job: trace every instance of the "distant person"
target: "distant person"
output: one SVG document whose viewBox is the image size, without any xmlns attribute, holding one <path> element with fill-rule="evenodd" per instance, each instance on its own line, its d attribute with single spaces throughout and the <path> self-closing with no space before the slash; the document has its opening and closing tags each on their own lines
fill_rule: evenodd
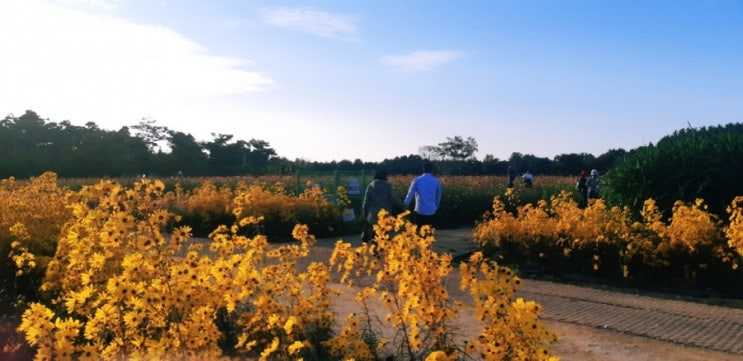
<svg viewBox="0 0 743 361">
<path fill-rule="evenodd" d="M 586 178 L 587 173 L 585 170 L 581 170 L 579 178 L 576 185 L 578 192 L 580 196 L 579 203 L 579 208 L 585 208 L 587 204 L 588 200 L 588 196 L 587 177 Z"/>
<path fill-rule="evenodd" d="M 528 188 L 532 188 L 534 179 L 534 175 L 532 174 L 530 170 L 527 170 L 525 174 L 523 175 L 523 179 L 526 187 Z"/>
<path fill-rule="evenodd" d="M 592 169 L 590 173 L 590 178 L 588 178 L 586 183 L 587 187 L 587 191 L 588 199 L 595 199 L 600 198 L 600 182 L 599 173 L 596 169 Z"/>
<path fill-rule="evenodd" d="M 368 185 L 366 189 L 362 206 L 362 210 L 365 221 L 365 225 L 362 234 L 362 241 L 367 242 L 371 241 L 374 237 L 373 227 L 378 221 L 378 214 L 380 210 L 384 209 L 391 214 L 395 214 L 399 210 L 403 208 L 402 200 L 398 196 L 394 194 L 391 183 L 387 181 L 387 171 L 384 169 L 376 169 L 373 181 Z"/>
<path fill-rule="evenodd" d="M 512 166 L 508 166 L 507 170 L 508 184 L 508 188 L 513 188 L 516 175 L 516 171 L 515 170 Z"/>
<path fill-rule="evenodd" d="M 414 223 L 419 226 L 428 225 L 433 225 L 435 216 L 439 208 L 442 196 L 442 186 L 438 179 L 432 175 L 433 164 L 427 161 L 423 166 L 423 174 L 419 176 L 412 181 L 404 201 L 404 207 L 409 208 L 414 198 L 415 199 L 414 216 Z"/>
</svg>

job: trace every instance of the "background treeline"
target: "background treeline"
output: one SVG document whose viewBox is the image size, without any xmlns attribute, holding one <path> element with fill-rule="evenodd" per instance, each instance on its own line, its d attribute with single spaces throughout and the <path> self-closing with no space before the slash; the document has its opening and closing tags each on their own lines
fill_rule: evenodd
<svg viewBox="0 0 743 361">
<path fill-rule="evenodd" d="M 370 171 L 382 166 L 394 175 L 412 175 L 420 173 L 423 159 L 434 160 L 436 173 L 444 175 L 479 176 L 505 176 L 507 167 L 512 165 L 519 175 L 528 170 L 539 176 L 576 176 L 582 170 L 598 169 L 602 176 L 602 196 L 609 205 L 628 206 L 638 215 L 646 199 L 654 198 L 665 217 L 669 215 L 675 201 L 692 201 L 701 197 L 715 214 L 725 219 L 727 205 L 736 196 L 743 194 L 743 124 L 680 129 L 652 144 L 629 150 L 615 149 L 598 156 L 584 153 L 561 154 L 551 159 L 515 152 L 505 161 L 486 154 L 482 160 L 475 158 L 477 144 L 474 138 L 451 137 L 436 145 L 424 145 L 419 148 L 419 154 L 400 156 L 377 163 L 357 159 L 326 162 L 311 162 L 300 159 L 292 161 L 282 157 L 263 139 L 238 140 L 233 135 L 213 134 L 213 140 L 199 142 L 191 134 L 156 125 L 155 121 L 146 119 L 133 126 L 125 126 L 116 131 L 105 130 L 90 122 L 83 126 L 76 126 L 67 121 L 49 122 L 30 110 L 18 118 L 10 114 L 0 121 L 0 179 L 12 177 L 26 179 L 49 171 L 61 178 L 124 178 L 146 176 L 161 178 L 178 176 L 191 177 L 290 175 L 300 171 Z"/>
<path fill-rule="evenodd" d="M 9 115 L 0 121 L 0 177 L 29 178 L 50 170 L 62 178 L 79 177 L 128 177 L 145 175 L 157 177 L 184 176 L 214 176 L 288 174 L 298 171 L 371 170 L 379 166 L 387 167 L 391 174 L 415 174 L 420 172 L 423 158 L 436 160 L 438 173 L 458 175 L 504 175 L 509 164 L 521 173 L 528 169 L 538 175 L 575 175 L 583 169 L 607 169 L 628 152 L 622 149 L 612 150 L 597 157 L 590 154 L 561 154 L 552 159 L 514 152 L 506 161 L 487 155 L 481 160 L 476 159 L 477 144 L 473 138 L 464 139 L 456 136 L 434 146 L 421 146 L 420 154 L 401 156 L 375 163 L 357 159 L 326 162 L 307 161 L 300 159 L 290 160 L 280 156 L 267 141 L 255 139 L 245 140 L 235 139 L 233 135 L 213 134 L 213 140 L 199 142 L 189 133 L 158 126 L 154 120 L 144 119 L 138 124 L 124 127 L 116 131 L 101 129 L 93 121 L 81 126 L 73 125 L 69 121 L 49 122 L 33 111 L 29 110 L 20 116 Z"/>
</svg>

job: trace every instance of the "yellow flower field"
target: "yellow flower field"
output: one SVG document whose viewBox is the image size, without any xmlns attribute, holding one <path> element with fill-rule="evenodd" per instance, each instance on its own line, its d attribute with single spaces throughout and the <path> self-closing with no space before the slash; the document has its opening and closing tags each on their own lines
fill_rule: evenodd
<svg viewBox="0 0 743 361">
<path fill-rule="evenodd" d="M 441 177 L 445 195 L 442 217 L 454 224 L 476 226 L 474 235 L 484 250 L 456 266 L 450 256 L 433 252 L 434 230 L 412 226 L 405 212 L 398 215 L 381 214 L 374 243 L 358 247 L 339 241 L 329 262 L 299 267 L 316 240 L 312 230 L 341 234 L 350 228 L 340 220 L 342 209 L 356 202 L 343 187 L 331 190 L 309 187 L 298 192 L 288 179 L 203 179 L 198 185 L 152 179 L 125 181 L 105 180 L 70 187 L 50 173 L 26 181 L 2 180 L 0 191 L 0 250 L 10 257 L 1 264 L 6 289 L 15 290 L 13 297 L 0 300 L 18 312 L 2 317 L 3 353 L 34 354 L 37 359 L 249 359 L 280 360 L 336 358 L 373 361 L 391 355 L 416 360 L 515 360 L 550 359 L 549 343 L 557 337 L 539 322 L 540 305 L 512 297 L 521 278 L 511 269 L 493 261 L 497 259 L 519 266 L 535 265 L 549 271 L 577 271 L 614 279 L 663 280 L 686 283 L 741 284 L 739 264 L 743 250 L 743 197 L 731 201 L 726 220 L 710 215 L 702 199 L 690 204 L 677 202 L 669 219 L 664 218 L 652 199 L 647 200 L 638 220 L 625 208 L 608 206 L 600 199 L 581 209 L 571 193 L 572 179 L 541 177 L 532 188 L 505 188 L 505 177 Z M 451 325 L 462 306 L 451 299 L 442 279 L 459 266 L 462 290 L 470 294 L 483 332 L 476 338 L 461 340 Z M 336 316 L 332 311 L 336 293 L 330 285 L 334 274 L 345 284 L 359 284 L 359 277 L 371 277 L 374 282 L 361 286 L 356 298 L 362 311 L 372 299 L 383 304 L 388 314 L 380 321 L 367 312 Z M 194 227 L 214 226 L 208 232 L 208 242 L 190 242 Z M 404 193 L 412 177 L 390 177 L 398 193 Z M 392 339 L 377 331 L 381 328 L 394 331 Z"/>
<path fill-rule="evenodd" d="M 463 343 L 454 336 L 448 324 L 459 308 L 449 298 L 442 280 L 452 269 L 451 258 L 429 250 L 433 240 L 431 229 L 418 229 L 407 221 L 406 214 L 393 217 L 382 214 L 374 244 L 354 249 L 347 243 L 339 242 L 329 266 L 315 261 L 302 270 L 298 266 L 299 260 L 306 257 L 315 240 L 306 225 L 297 224 L 291 233 L 296 242 L 274 244 L 250 227 L 262 222 L 259 204 L 273 205 L 269 200 L 287 197 L 284 191 L 246 185 L 235 189 L 228 207 L 236 221 L 216 228 L 206 244 L 188 242 L 192 231 L 173 210 L 178 208 L 183 192 L 165 190 L 165 184 L 158 180 L 139 180 L 130 188 L 110 179 L 86 186 L 75 192 L 56 186 L 53 174 L 21 186 L 25 191 L 41 188 L 46 195 L 56 195 L 63 215 L 48 236 L 56 240 L 56 249 L 47 265 L 37 299 L 29 295 L 19 306 L 24 311 L 17 328 L 37 359 L 220 359 L 239 358 L 269 360 L 320 359 L 325 353 L 343 359 L 375 359 L 391 353 L 415 360 L 451 358 L 457 355 L 465 359 L 551 359 L 547 345 L 556 337 L 538 323 L 539 306 L 532 302 L 510 299 L 518 279 L 511 271 L 483 258 L 479 253 L 461 266 L 463 290 L 470 290 L 483 326 L 482 336 Z M 387 327 L 399 330 L 400 337 L 387 341 L 368 332 L 369 315 L 349 315 L 344 325 L 337 324 L 332 308 L 335 292 L 329 287 L 332 268 L 336 266 L 346 282 L 362 272 L 377 274 L 378 285 L 365 288 L 359 295 L 361 305 L 369 297 L 377 297 L 388 305 Z M 21 277 L 38 268 L 30 229 L 21 225 L 42 212 L 42 204 L 29 197 L 24 200 L 38 212 L 20 213 L 13 226 L 13 255 Z M 325 197 L 311 190 L 296 198 L 319 210 L 329 207 Z M 224 199 L 226 192 L 207 184 L 193 192 L 197 198 Z M 214 203 L 205 202 L 206 209 L 215 209 Z M 7 197 L 16 197 L 11 188 Z M 294 204 L 286 199 L 284 207 Z"/>
</svg>

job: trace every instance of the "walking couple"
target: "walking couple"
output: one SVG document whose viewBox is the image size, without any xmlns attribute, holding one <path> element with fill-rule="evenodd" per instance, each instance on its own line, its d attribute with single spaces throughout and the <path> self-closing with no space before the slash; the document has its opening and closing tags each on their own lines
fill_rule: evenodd
<svg viewBox="0 0 743 361">
<path fill-rule="evenodd" d="M 377 169 L 374 176 L 374 180 L 367 186 L 362 207 L 363 214 L 366 221 L 362 236 L 363 242 L 368 242 L 374 238 L 373 225 L 377 223 L 379 210 L 384 209 L 394 215 L 398 210 L 407 209 L 414 203 L 413 216 L 413 222 L 419 227 L 426 225 L 433 226 L 436 213 L 439 208 L 442 196 L 442 189 L 440 181 L 432 174 L 433 164 L 427 161 L 423 166 L 423 172 L 412 181 L 404 200 L 395 195 L 391 184 L 387 179 L 387 171 L 383 169 Z"/>
</svg>

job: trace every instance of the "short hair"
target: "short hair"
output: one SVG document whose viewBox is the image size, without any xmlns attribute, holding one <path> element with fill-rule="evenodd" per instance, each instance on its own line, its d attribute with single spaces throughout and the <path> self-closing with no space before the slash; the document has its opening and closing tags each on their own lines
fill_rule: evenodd
<svg viewBox="0 0 743 361">
<path fill-rule="evenodd" d="M 387 177 L 388 173 L 386 169 L 382 168 L 378 169 L 377 169 L 374 174 L 374 179 L 379 180 L 387 180 Z"/>
<path fill-rule="evenodd" d="M 423 171 L 427 173 L 430 173 L 433 169 L 433 163 L 429 162 L 425 162 L 423 165 Z"/>
</svg>

